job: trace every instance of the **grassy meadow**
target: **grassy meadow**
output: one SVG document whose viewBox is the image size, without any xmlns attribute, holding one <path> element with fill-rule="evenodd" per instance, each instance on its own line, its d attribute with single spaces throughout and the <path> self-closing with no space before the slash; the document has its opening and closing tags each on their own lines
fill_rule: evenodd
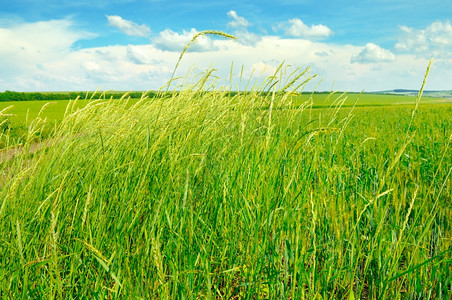
<svg viewBox="0 0 452 300">
<path fill-rule="evenodd" d="M 45 139 L 51 136 L 57 124 L 59 124 L 65 115 L 66 109 L 71 100 L 57 100 L 17 101 L 0 101 L 0 112 L 5 110 L 0 116 L 0 132 L 4 133 L 8 131 L 8 141 L 5 134 L 0 137 L 0 150 L 5 148 L 23 144 L 27 138 L 29 132 L 28 127 L 33 126 L 32 122 L 38 119 L 43 121 L 44 127 L 34 133 L 39 140 Z M 353 106 L 358 107 L 405 105 L 414 105 L 416 101 L 416 96 L 372 94 L 346 93 L 341 92 L 329 93 L 305 93 L 307 92 L 292 96 L 292 107 L 295 108 L 309 103 L 310 107 L 314 109 L 334 106 L 349 107 Z M 80 109 L 87 105 L 96 95 L 103 100 L 102 93 L 93 93 L 89 94 L 85 92 L 87 98 L 76 101 L 75 109 Z M 444 98 L 425 97 L 422 104 L 431 104 L 445 102 Z M 130 106 L 140 100 L 139 98 L 131 98 L 128 102 Z M 113 101 L 122 101 L 115 98 Z"/>
<path fill-rule="evenodd" d="M 29 108 L 26 134 L 21 137 L 21 147 L 13 158 L 0 161 L 0 298 L 236 299 L 446 299 L 452 296 L 452 178 L 452 104 L 425 104 L 418 98 L 396 98 L 407 100 L 405 105 L 370 106 L 377 98 L 361 94 L 363 106 L 353 106 L 358 95 L 299 95 L 291 89 L 306 78 L 295 75 L 278 82 L 279 76 L 269 78 L 263 87 L 231 97 L 228 90 L 217 86 L 207 73 L 205 77 L 185 85 L 179 93 L 166 94 L 150 99 L 110 101 L 99 100 L 59 102 L 39 113 L 41 107 Z M 37 151 L 31 150 L 53 113 L 58 122 L 52 123 L 47 147 Z M 3 130 L 2 140 L 10 139 L 11 130 Z M 394 104 L 394 99 L 378 98 L 384 104 Z"/>
</svg>

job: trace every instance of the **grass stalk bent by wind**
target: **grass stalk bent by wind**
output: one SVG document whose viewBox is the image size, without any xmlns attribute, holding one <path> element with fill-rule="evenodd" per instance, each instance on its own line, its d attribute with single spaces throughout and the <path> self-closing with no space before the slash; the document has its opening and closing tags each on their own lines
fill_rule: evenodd
<svg viewBox="0 0 452 300">
<path fill-rule="evenodd" d="M 167 84 L 167 88 L 166 91 L 168 91 L 171 83 L 173 81 L 174 77 L 174 76 L 182 58 L 189 48 L 197 41 L 199 37 L 212 35 L 214 36 L 223 37 L 229 39 L 235 40 L 238 38 L 234 36 L 221 31 L 207 30 L 196 33 L 186 46 L 185 46 L 180 55 L 176 63 L 173 71 L 169 81 Z"/>
</svg>

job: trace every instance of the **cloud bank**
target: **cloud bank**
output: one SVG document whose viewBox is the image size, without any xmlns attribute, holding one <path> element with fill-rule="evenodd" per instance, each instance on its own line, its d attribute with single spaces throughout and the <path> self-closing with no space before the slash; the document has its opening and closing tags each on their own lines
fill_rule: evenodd
<svg viewBox="0 0 452 300">
<path fill-rule="evenodd" d="M 445 21 L 446 22 L 437 21 L 428 26 L 424 29 L 417 29 L 405 26 L 400 26 L 401 36 L 399 42 L 395 45 L 395 49 L 402 52 L 413 52 L 419 55 L 427 58 L 434 57 L 452 59 L 452 26 L 449 20 Z"/>
<path fill-rule="evenodd" d="M 242 74 L 243 78 L 250 76 L 269 75 L 283 62 L 293 67 L 311 67 L 311 73 L 317 73 L 322 80 L 318 89 L 323 90 L 335 89 L 357 91 L 364 89 L 368 91 L 396 88 L 418 88 L 422 80 L 429 57 L 424 53 L 438 52 L 440 64 L 433 66 L 426 89 L 443 89 L 451 84 L 449 80 L 452 76 L 452 63 L 450 51 L 450 22 L 436 22 L 423 29 L 417 29 L 401 27 L 401 35 L 392 52 L 371 41 L 364 46 L 352 45 L 341 45 L 318 40 L 332 34 L 332 30 L 322 25 L 305 25 L 301 22 L 289 20 L 283 24 L 277 24 L 278 30 L 291 33 L 281 36 L 247 31 L 253 25 L 236 13 L 228 12 L 240 41 L 201 37 L 185 55 L 178 69 L 178 75 L 184 75 L 193 67 L 203 71 L 210 67 L 217 69 L 215 73 L 219 78 L 228 79 L 233 65 L 233 74 Z M 9 42 L 0 44 L 0 90 L 34 91 L 59 90 L 94 90 L 98 88 L 120 90 L 139 90 L 158 89 L 168 81 L 181 51 L 198 31 L 194 28 L 177 32 L 168 28 L 150 37 L 150 42 L 144 45 L 133 44 L 84 48 L 74 47 L 80 40 L 97 36 L 79 29 L 72 19 L 61 19 L 0 27 L 0 40 Z M 136 24 L 130 21 L 116 18 L 118 24 Z M 122 26 L 124 30 L 135 26 Z M 150 30 L 140 32 L 150 35 Z M 107 19 L 108 24 L 112 24 L 111 19 Z M 139 34 L 133 30 L 128 33 Z M 316 81 L 311 88 L 316 88 Z"/>
</svg>

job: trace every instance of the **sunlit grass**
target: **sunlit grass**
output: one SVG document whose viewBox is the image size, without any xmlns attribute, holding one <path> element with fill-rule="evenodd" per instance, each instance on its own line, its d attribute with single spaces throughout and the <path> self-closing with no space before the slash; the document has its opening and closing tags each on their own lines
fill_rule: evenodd
<svg viewBox="0 0 452 300">
<path fill-rule="evenodd" d="M 42 126 L 41 119 L 30 125 L 23 151 L 11 160 L 0 161 L 0 295 L 12 298 L 140 298 L 144 299 L 211 298 L 261 299 L 368 298 L 449 298 L 451 291 L 451 266 L 452 132 L 452 105 L 420 106 L 414 115 L 414 106 L 339 108 L 345 103 L 333 95 L 331 108 L 312 109 L 312 100 L 294 104 L 299 98 L 285 83 L 293 87 L 307 78 L 271 76 L 260 88 L 230 97 L 228 89 L 217 87 L 209 72 L 194 83 L 187 81 L 180 92 L 135 102 L 94 100 L 82 107 L 71 101 L 63 119 L 52 133 L 52 145 L 40 151 L 27 151 Z"/>
</svg>

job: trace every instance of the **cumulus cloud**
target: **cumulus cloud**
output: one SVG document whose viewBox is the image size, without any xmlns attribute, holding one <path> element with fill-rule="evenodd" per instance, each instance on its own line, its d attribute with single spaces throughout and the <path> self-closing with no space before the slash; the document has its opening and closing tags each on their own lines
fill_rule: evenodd
<svg viewBox="0 0 452 300">
<path fill-rule="evenodd" d="M 163 85 L 170 76 L 178 55 L 177 53 L 164 53 L 151 45 L 135 46 L 108 46 L 93 48 L 77 49 L 72 46 L 78 41 L 96 36 L 94 34 L 78 29 L 71 19 L 63 19 L 17 24 L 7 27 L 0 25 L 0 40 L 9 42 L 0 44 L 0 91 L 9 90 L 23 91 L 76 90 L 94 90 L 100 86 L 104 89 L 133 90 L 145 89 Z"/>
<path fill-rule="evenodd" d="M 283 62 L 293 68 L 311 66 L 311 74 L 318 74 L 322 80 L 319 87 L 315 87 L 319 81 L 313 81 L 305 90 L 330 90 L 334 83 L 334 89 L 357 91 L 364 89 L 368 91 L 396 88 L 401 86 L 417 88 L 422 81 L 428 61 L 423 59 L 417 59 L 413 56 L 407 55 L 398 56 L 397 60 L 390 64 L 382 64 L 382 68 L 377 71 L 372 70 L 375 64 L 351 64 L 349 59 L 352 55 L 361 51 L 362 47 L 350 45 L 340 45 L 311 41 L 303 39 L 292 39 L 273 36 L 262 36 L 261 40 L 254 46 L 245 46 L 228 40 L 215 40 L 215 44 L 219 47 L 220 51 L 205 53 L 193 53 L 184 57 L 183 65 L 179 70 L 182 75 L 190 65 L 203 69 L 213 65 L 219 72 L 215 74 L 220 78 L 229 78 L 231 64 L 233 60 L 235 68 L 234 73 L 241 74 L 240 67 L 244 66 L 243 78 L 248 79 L 254 68 L 254 78 L 258 79 L 263 71 L 265 76 L 274 72 L 274 67 Z M 444 84 L 445 79 L 433 82 L 438 85 Z M 319 57 L 317 53 L 326 52 L 328 56 Z M 451 75 L 451 71 L 441 73 L 444 77 L 447 72 Z M 253 85 L 257 81 L 251 81 Z"/>
<path fill-rule="evenodd" d="M 358 54 L 353 55 L 351 58 L 351 63 L 358 63 L 363 64 L 370 63 L 391 62 L 395 60 L 395 56 L 388 50 L 384 49 L 373 43 L 367 43 Z"/>
<path fill-rule="evenodd" d="M 249 26 L 250 25 L 248 21 L 243 17 L 239 16 L 238 15 L 235 10 L 231 10 L 227 13 L 227 17 L 228 16 L 233 19 L 233 20 L 228 23 L 229 26 L 236 28 L 245 28 Z"/>
<path fill-rule="evenodd" d="M 234 34 L 237 38 L 237 42 L 243 45 L 250 46 L 254 46 L 261 40 L 261 36 L 258 35 L 250 32 L 245 29 L 246 30 L 237 30 Z"/>
<path fill-rule="evenodd" d="M 32 23 L 24 23 L 8 28 L 0 28 L 0 39 L 5 42 L 0 43 L 0 50 L 2 54 L 11 53 L 16 53 L 21 56 L 21 53 L 26 53 L 38 55 L 43 55 L 53 50 L 57 50 L 64 51 L 68 49 L 77 41 L 81 39 L 87 39 L 95 36 L 87 32 L 72 30 L 73 21 L 66 19 L 58 20 L 43 21 Z"/>
<path fill-rule="evenodd" d="M 127 48 L 127 56 L 131 62 L 140 65 L 156 65 L 160 64 L 164 61 L 163 60 L 158 58 L 158 57 L 153 56 L 155 55 L 155 51 L 153 51 L 152 46 L 148 45 L 128 45 Z"/>
<path fill-rule="evenodd" d="M 150 35 L 151 31 L 149 27 L 145 25 L 139 25 L 131 21 L 123 19 L 122 17 L 115 15 L 109 16 L 107 15 L 108 24 L 113 27 L 117 28 L 118 29 L 122 32 L 130 36 L 134 36 L 147 37 Z"/>
<path fill-rule="evenodd" d="M 101 66 L 96 62 L 94 61 L 85 61 L 81 63 L 82 68 L 90 72 L 96 72 L 101 70 Z"/>
<path fill-rule="evenodd" d="M 143 47 L 130 45 L 128 46 L 127 47 L 127 56 L 130 60 L 131 61 L 136 64 L 148 64 L 152 62 L 152 60 L 148 52 L 143 49 Z"/>
<path fill-rule="evenodd" d="M 246 19 L 240 16 L 233 10 L 232 10 L 227 13 L 227 16 L 234 19 L 228 23 L 228 26 L 236 28 L 234 35 L 238 38 L 237 42 L 243 45 L 252 46 L 257 45 L 255 44 L 261 40 L 260 36 L 254 33 L 248 31 L 247 27 L 251 25 Z"/>
<path fill-rule="evenodd" d="M 277 69 L 277 66 L 263 62 L 264 61 L 260 61 L 256 63 L 255 62 L 252 66 L 252 68 L 258 75 L 261 74 L 266 76 L 270 76 L 274 75 Z"/>
<path fill-rule="evenodd" d="M 278 24 L 278 26 L 274 27 L 274 30 L 283 29 L 286 35 L 290 36 L 295 37 L 310 39 L 321 39 L 326 38 L 333 34 L 332 30 L 326 26 L 321 24 L 308 26 L 301 20 L 297 18 L 288 20 L 288 22 Z"/>
<path fill-rule="evenodd" d="M 197 31 L 193 29 L 189 31 L 175 32 L 168 29 L 156 36 L 157 44 L 120 46 L 121 45 L 79 49 L 72 46 L 76 42 L 91 35 L 78 29 L 68 20 L 56 20 L 44 22 L 20 24 L 14 27 L 0 26 L 0 41 L 9 41 L 0 45 L 0 91 L 7 90 L 27 91 L 40 90 L 94 90 L 99 87 L 106 90 L 138 90 L 157 89 L 164 85 L 170 77 L 182 49 Z M 422 81 L 428 60 L 413 54 L 400 53 L 391 64 L 379 64 L 379 68 L 375 68 L 375 64 L 350 63 L 350 58 L 354 55 L 358 57 L 366 48 L 350 45 L 340 45 L 304 39 L 286 38 L 264 35 L 253 45 L 244 45 L 227 39 L 205 39 L 194 45 L 211 51 L 193 51 L 185 55 L 179 67 L 177 76 L 186 74 L 191 66 L 203 70 L 211 66 L 218 70 L 215 75 L 225 80 L 228 87 L 232 61 L 234 62 L 233 81 L 246 83 L 254 68 L 254 76 L 259 77 L 262 71 L 265 76 L 274 72 L 274 68 L 284 61 L 288 65 L 295 67 L 311 67 L 311 72 L 318 74 L 322 81 L 317 90 L 330 90 L 334 83 L 334 89 L 349 90 L 355 91 L 365 89 L 369 91 L 396 88 L 418 88 Z M 431 70 L 427 89 L 443 89 L 449 87 L 452 76 L 452 65 L 438 64 Z M 307 90 L 316 88 L 317 82 L 313 83 Z"/>
<path fill-rule="evenodd" d="M 314 54 L 320 57 L 326 57 L 330 55 L 325 51 L 320 51 L 318 52 L 317 52 Z"/>
<path fill-rule="evenodd" d="M 181 52 L 184 48 L 198 32 L 196 29 L 193 28 L 189 31 L 184 30 L 180 34 L 169 29 L 165 29 L 164 31 L 160 32 L 158 36 L 152 39 L 152 42 L 155 47 L 162 50 L 169 51 Z M 189 51 L 196 52 L 213 51 L 218 49 L 214 44 L 211 39 L 205 36 L 200 36 L 195 43 L 191 45 Z"/>
<path fill-rule="evenodd" d="M 27 72 L 33 69 L 37 68 L 42 70 L 46 63 L 56 60 L 68 54 L 72 49 L 73 44 L 82 39 L 88 39 L 96 36 L 91 33 L 79 30 L 73 29 L 73 22 L 69 19 L 63 19 L 59 20 L 41 21 L 40 22 L 16 24 L 15 26 L 0 28 L 0 40 L 5 42 L 0 43 L 0 71 L 12 76 L 17 73 L 22 72 Z"/>
<path fill-rule="evenodd" d="M 437 21 L 428 26 L 424 29 L 417 29 L 405 26 L 400 26 L 401 35 L 399 40 L 395 47 L 396 50 L 403 52 L 413 52 L 427 58 L 433 57 L 440 58 L 452 58 L 452 52 L 450 51 L 452 48 L 452 26 L 449 20 L 445 21 L 446 22 Z"/>
</svg>

